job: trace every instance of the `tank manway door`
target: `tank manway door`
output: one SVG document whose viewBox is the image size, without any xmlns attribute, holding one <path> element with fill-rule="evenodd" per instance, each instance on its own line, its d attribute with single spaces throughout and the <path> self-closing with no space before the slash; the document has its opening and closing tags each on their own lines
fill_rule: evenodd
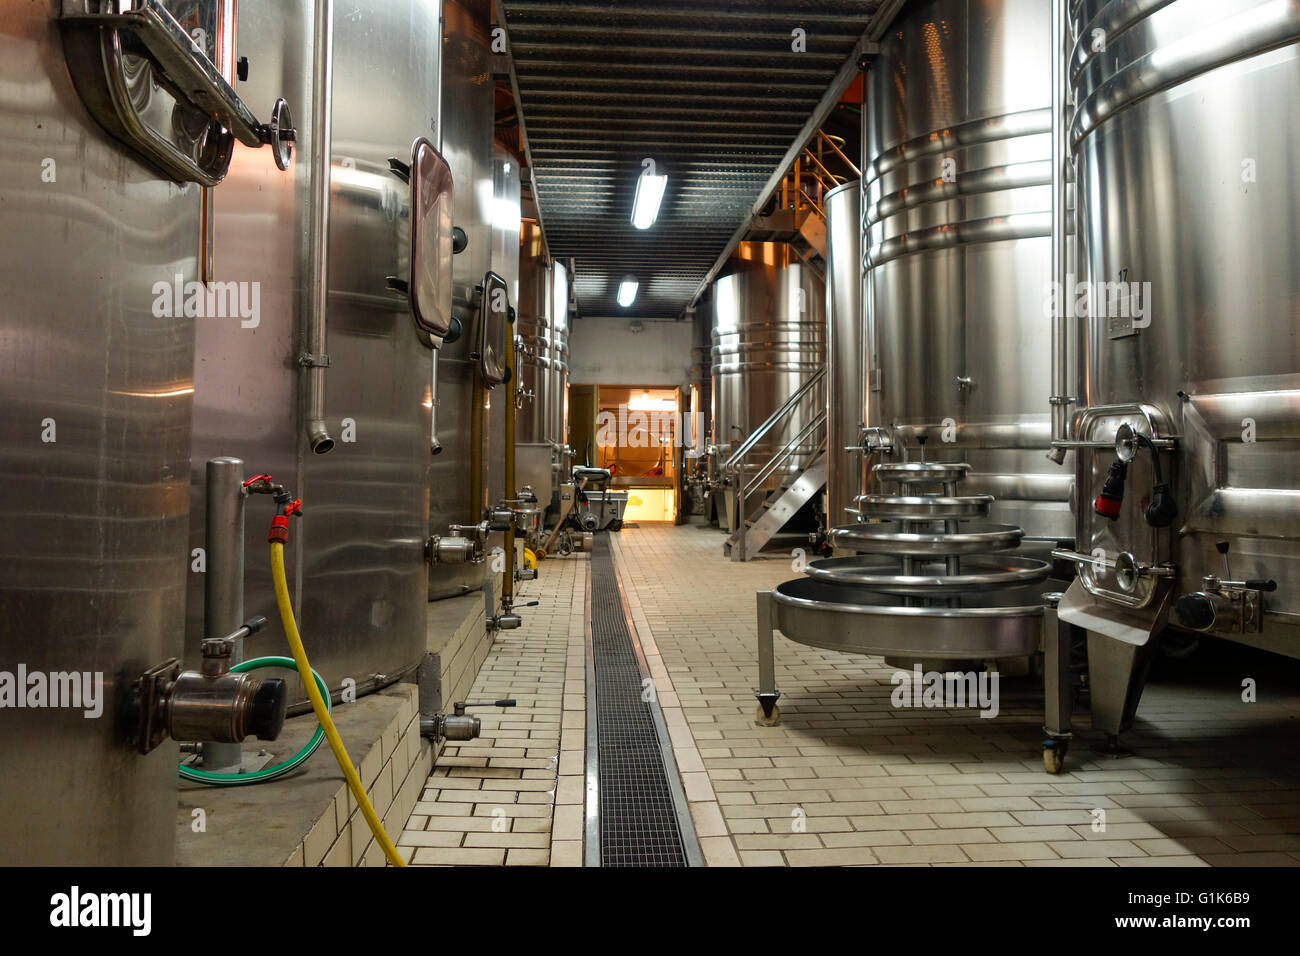
<svg viewBox="0 0 1300 956">
<path fill-rule="evenodd" d="M 116 13 L 95 13 L 89 0 L 68 1 L 59 20 L 69 72 L 87 109 L 107 132 L 133 149 L 140 157 L 175 181 L 214 186 L 223 181 L 233 155 L 235 139 L 252 149 L 270 144 L 277 168 L 288 170 L 296 135 L 289 107 L 282 98 L 274 104 L 269 122 L 259 122 L 217 67 L 216 38 L 220 33 L 218 20 L 224 4 L 205 4 L 179 22 L 159 0 L 139 0 L 129 9 Z M 159 98 L 172 101 L 175 109 L 156 109 Z M 167 116 L 167 123 L 153 125 L 150 116 Z M 139 111 L 136 104 L 150 104 L 147 114 Z"/>
</svg>

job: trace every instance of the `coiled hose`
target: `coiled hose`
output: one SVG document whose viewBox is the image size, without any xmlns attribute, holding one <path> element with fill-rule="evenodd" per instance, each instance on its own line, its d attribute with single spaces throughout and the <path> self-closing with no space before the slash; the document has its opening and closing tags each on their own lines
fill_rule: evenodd
<svg viewBox="0 0 1300 956">
<path fill-rule="evenodd" d="M 296 666 L 316 717 L 362 813 L 375 839 L 382 848 L 387 859 L 393 866 L 402 867 L 407 865 L 388 836 L 367 795 L 361 780 L 347 752 L 335 726 L 325 699 L 315 680 L 294 616 L 285 571 L 283 542 L 271 541 L 271 566 L 275 595 L 284 632 L 288 640 Z"/>
</svg>

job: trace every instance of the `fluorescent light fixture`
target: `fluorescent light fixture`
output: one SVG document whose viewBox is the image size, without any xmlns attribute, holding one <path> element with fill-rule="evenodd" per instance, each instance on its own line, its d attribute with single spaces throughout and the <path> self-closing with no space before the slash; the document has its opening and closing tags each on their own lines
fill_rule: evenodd
<svg viewBox="0 0 1300 956">
<path fill-rule="evenodd" d="M 644 230 L 649 228 L 655 223 L 666 189 L 668 176 L 643 173 L 638 176 L 631 221 L 635 228 Z"/>
<path fill-rule="evenodd" d="M 617 302 L 621 307 L 626 308 L 630 307 L 635 300 L 639 287 L 639 281 L 635 278 L 631 276 L 627 276 L 620 283 L 617 295 Z"/>
</svg>

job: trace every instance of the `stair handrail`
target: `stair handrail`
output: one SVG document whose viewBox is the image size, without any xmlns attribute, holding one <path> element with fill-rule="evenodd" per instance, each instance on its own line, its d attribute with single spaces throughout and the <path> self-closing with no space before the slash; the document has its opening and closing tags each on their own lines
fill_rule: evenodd
<svg viewBox="0 0 1300 956">
<path fill-rule="evenodd" d="M 741 493 L 743 500 L 747 500 L 783 463 L 795 453 L 812 434 L 820 432 L 826 421 L 826 412 L 823 408 L 763 466 L 745 486 Z M 821 433 L 818 443 L 818 453 L 825 450 L 826 434 Z"/>
<path fill-rule="evenodd" d="M 720 466 L 723 473 L 734 474 L 738 472 L 742 463 L 757 444 L 763 440 L 778 424 L 785 420 L 802 401 L 807 394 L 825 379 L 827 370 L 824 365 L 815 372 L 753 432 Z"/>
</svg>

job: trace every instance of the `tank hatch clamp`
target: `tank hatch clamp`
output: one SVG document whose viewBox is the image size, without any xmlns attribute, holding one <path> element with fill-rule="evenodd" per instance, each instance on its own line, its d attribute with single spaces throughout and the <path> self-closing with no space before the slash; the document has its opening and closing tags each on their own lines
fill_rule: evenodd
<svg viewBox="0 0 1300 956">
<path fill-rule="evenodd" d="M 84 1 L 64 0 L 65 12 L 59 18 L 69 70 L 80 97 L 101 126 L 173 180 L 212 187 L 224 180 L 232 158 L 235 139 L 253 149 L 269 144 L 277 169 L 289 170 L 296 136 L 291 112 L 284 98 L 277 99 L 266 124 L 256 118 L 204 50 L 159 0 L 138 0 L 131 8 L 115 13 L 89 12 Z M 156 82 L 174 99 L 178 114 L 166 126 L 154 126 L 136 107 L 153 99 L 142 95 Z M 196 33 L 216 38 L 216 22 Z M 145 60 L 151 69 L 140 70 L 139 59 Z"/>
</svg>

